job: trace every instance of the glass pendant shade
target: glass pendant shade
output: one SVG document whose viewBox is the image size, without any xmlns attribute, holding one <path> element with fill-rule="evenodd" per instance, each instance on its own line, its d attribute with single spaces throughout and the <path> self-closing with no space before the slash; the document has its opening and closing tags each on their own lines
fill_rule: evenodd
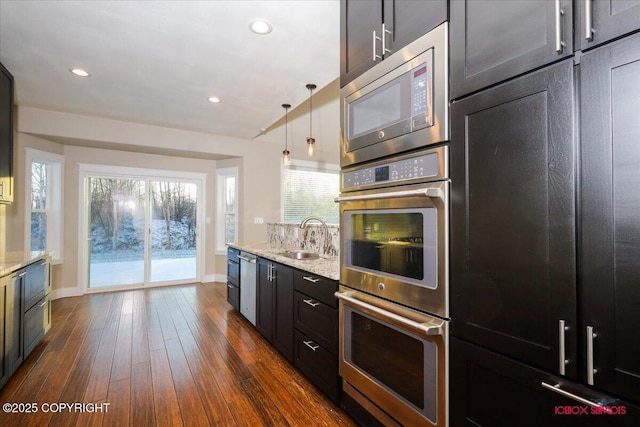
<svg viewBox="0 0 640 427">
<path fill-rule="evenodd" d="M 314 84 L 307 84 L 306 87 L 310 92 L 309 102 L 310 106 L 309 111 L 309 116 L 310 124 L 309 129 L 309 136 L 306 140 L 307 144 L 307 149 L 309 157 L 313 157 L 315 153 L 315 144 L 316 140 L 312 136 L 312 100 L 313 90 L 317 86 Z"/>
</svg>

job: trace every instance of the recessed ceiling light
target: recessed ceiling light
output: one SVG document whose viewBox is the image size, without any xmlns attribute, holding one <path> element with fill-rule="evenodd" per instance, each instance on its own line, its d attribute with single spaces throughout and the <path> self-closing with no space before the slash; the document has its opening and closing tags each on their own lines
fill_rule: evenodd
<svg viewBox="0 0 640 427">
<path fill-rule="evenodd" d="M 78 68 L 73 68 L 68 70 L 75 75 L 82 77 L 90 77 L 90 73 L 82 69 Z"/>
<path fill-rule="evenodd" d="M 270 33 L 273 29 L 272 25 L 268 22 L 264 20 L 259 19 L 255 20 L 254 20 L 249 23 L 249 27 L 251 30 L 253 32 L 260 35 L 265 35 Z"/>
<path fill-rule="evenodd" d="M 219 98 L 215 97 L 209 97 L 208 100 L 209 102 L 214 103 L 219 103 L 222 101 Z"/>
</svg>

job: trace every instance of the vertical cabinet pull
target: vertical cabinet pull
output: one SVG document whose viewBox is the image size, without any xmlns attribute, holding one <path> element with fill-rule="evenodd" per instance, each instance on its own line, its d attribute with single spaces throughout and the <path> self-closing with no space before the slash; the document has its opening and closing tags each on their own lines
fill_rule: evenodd
<svg viewBox="0 0 640 427">
<path fill-rule="evenodd" d="M 565 320 L 559 320 L 559 375 L 566 375 L 566 364 L 569 362 L 566 358 L 565 335 L 565 333 L 569 328 L 565 325 Z"/>
<path fill-rule="evenodd" d="M 587 40 L 592 40 L 593 36 L 592 19 L 592 0 L 584 0 L 584 38 Z"/>
<path fill-rule="evenodd" d="M 312 345 L 314 344 L 313 341 L 303 341 L 304 344 L 308 347 L 315 352 L 319 347 L 319 345 Z"/>
<path fill-rule="evenodd" d="M 597 372 L 597 369 L 594 369 L 593 341 L 598 335 L 594 332 L 592 326 L 587 326 L 587 334 L 586 338 L 587 352 L 587 383 L 590 385 L 594 385 L 594 376 Z"/>
<path fill-rule="evenodd" d="M 555 52 L 561 53 L 565 44 L 562 40 L 562 24 L 561 19 L 564 12 L 561 8 L 560 0 L 555 0 L 555 34 L 556 38 L 555 43 Z"/>
<path fill-rule="evenodd" d="M 384 37 L 384 33 L 382 38 L 377 36 L 377 34 L 375 30 L 373 30 L 372 43 L 373 41 L 373 56 L 372 60 L 375 62 L 378 59 L 382 59 L 382 56 L 377 54 L 376 43 L 377 40 L 383 41 L 382 40 Z"/>
<path fill-rule="evenodd" d="M 388 53 L 391 53 L 391 50 L 387 49 L 386 44 L 387 34 L 389 35 L 393 34 L 385 27 L 385 23 L 382 23 L 382 34 L 381 32 L 382 40 L 382 54 L 384 55 Z"/>
</svg>

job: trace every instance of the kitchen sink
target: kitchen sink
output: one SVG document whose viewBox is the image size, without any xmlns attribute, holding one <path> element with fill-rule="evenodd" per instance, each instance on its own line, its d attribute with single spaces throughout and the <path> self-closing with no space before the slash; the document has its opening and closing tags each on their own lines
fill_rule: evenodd
<svg viewBox="0 0 640 427">
<path fill-rule="evenodd" d="M 286 251 L 279 253 L 282 255 L 289 258 L 297 260 L 309 260 L 316 259 L 320 258 L 319 254 L 310 252 L 298 251 Z"/>
</svg>

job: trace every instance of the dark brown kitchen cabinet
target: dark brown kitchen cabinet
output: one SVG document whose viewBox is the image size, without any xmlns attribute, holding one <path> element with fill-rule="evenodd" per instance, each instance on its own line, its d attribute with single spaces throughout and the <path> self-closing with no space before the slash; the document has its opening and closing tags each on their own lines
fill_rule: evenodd
<svg viewBox="0 0 640 427">
<path fill-rule="evenodd" d="M 631 404 L 561 377 L 555 376 L 459 339 L 453 338 L 450 341 L 450 372 L 455 373 L 450 380 L 450 413 L 452 426 L 531 427 L 560 427 L 637 426 L 640 418 L 640 408 Z M 605 409 L 593 407 L 561 393 L 565 392 L 581 397 L 590 402 L 606 405 Z"/>
<path fill-rule="evenodd" d="M 450 159 L 452 185 L 451 210 L 451 290 L 452 334 L 541 368 L 573 377 L 577 376 L 576 349 L 576 305 L 575 170 L 573 63 L 569 60 L 526 75 L 452 104 Z M 566 364 L 559 362 L 563 349 L 565 353 Z"/>
<path fill-rule="evenodd" d="M 0 278 L 0 327 L 0 335 L 3 339 L 0 342 L 0 346 L 2 359 L 0 381 L 0 387 L 4 385 L 9 378 L 16 370 L 24 360 L 23 338 L 22 305 L 22 296 L 23 278 L 26 273 L 25 269 L 4 277 Z"/>
<path fill-rule="evenodd" d="M 0 63 L 0 203 L 11 203 L 14 197 L 13 180 L 13 148 L 14 104 L 14 82 L 13 77 L 9 71 Z"/>
<path fill-rule="evenodd" d="M 573 54 L 573 20 L 572 1 L 568 0 L 541 1 L 537 0 L 507 1 L 483 0 L 451 0 L 450 5 L 450 44 L 451 50 L 450 89 L 451 99 L 455 99 L 561 59 Z"/>
<path fill-rule="evenodd" d="M 583 0 L 576 2 L 578 6 L 576 24 L 576 48 L 585 50 L 629 33 L 640 30 L 640 0 Z"/>
<path fill-rule="evenodd" d="M 640 185 L 640 33 L 587 52 L 581 59 L 580 68 L 581 145 L 580 244 L 580 278 L 582 321 L 580 334 L 585 366 L 583 379 L 598 388 L 640 403 L 640 349 L 638 345 L 638 327 L 640 321 Z"/>
<path fill-rule="evenodd" d="M 227 301 L 236 311 L 240 311 L 240 285 L 239 252 L 237 248 L 228 247 L 227 252 Z"/>
<path fill-rule="evenodd" d="M 447 0 L 418 1 L 412 0 L 378 0 L 372 1 L 350 0 L 341 0 L 341 88 L 382 60 L 428 32 L 443 22 L 447 20 Z"/>
<path fill-rule="evenodd" d="M 256 327 L 260 333 L 280 351 L 289 361 L 293 361 L 293 270 L 286 266 L 258 257 L 257 268 L 257 276 L 258 280 L 257 287 Z"/>
<path fill-rule="evenodd" d="M 337 404 L 340 396 L 340 381 L 338 369 L 338 346 L 339 342 L 338 327 L 339 316 L 336 299 L 334 294 L 338 289 L 338 282 L 299 270 L 294 270 L 294 299 L 293 310 L 294 330 L 294 365 L 302 372 L 321 390 Z"/>
</svg>

